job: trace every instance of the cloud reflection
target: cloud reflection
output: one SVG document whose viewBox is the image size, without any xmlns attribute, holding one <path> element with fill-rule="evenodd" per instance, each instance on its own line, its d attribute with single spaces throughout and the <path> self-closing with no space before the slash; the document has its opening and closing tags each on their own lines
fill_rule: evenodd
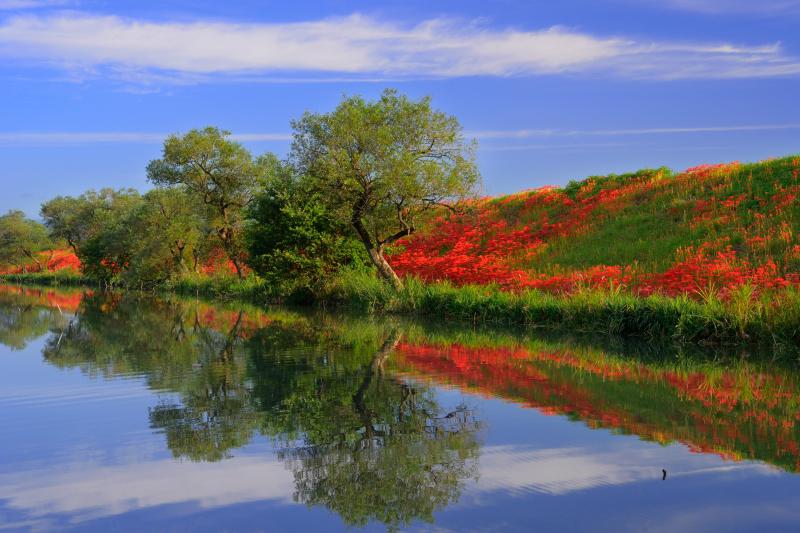
<svg viewBox="0 0 800 533">
<path fill-rule="evenodd" d="M 492 446 L 483 448 L 480 461 L 480 478 L 474 490 L 478 492 L 504 491 L 514 493 L 535 492 L 551 495 L 563 495 L 577 491 L 661 479 L 661 467 L 669 464 L 669 477 L 746 471 L 751 474 L 769 475 L 777 473 L 773 467 L 759 463 L 738 463 L 726 462 L 714 456 L 689 454 L 682 445 L 654 450 L 649 446 L 628 446 L 612 451 L 575 448 L 534 449 L 516 446 Z"/>
<path fill-rule="evenodd" d="M 27 520 L 55 515 L 70 515 L 70 522 L 77 523 L 162 505 L 191 503 L 202 508 L 213 508 L 235 504 L 267 500 L 291 504 L 294 485 L 292 474 L 285 469 L 283 463 L 271 458 L 242 456 L 216 463 L 200 463 L 180 462 L 170 459 L 111 466 L 74 463 L 58 470 L 25 471 L 0 475 L 0 498 L 11 510 L 24 512 Z"/>
</svg>

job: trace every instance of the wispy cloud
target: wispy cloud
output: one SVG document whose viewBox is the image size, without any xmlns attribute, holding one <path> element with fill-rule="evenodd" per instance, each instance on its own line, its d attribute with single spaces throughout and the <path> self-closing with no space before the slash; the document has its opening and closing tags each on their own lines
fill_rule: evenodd
<svg viewBox="0 0 800 533">
<path fill-rule="evenodd" d="M 357 14 L 351 16 L 290 23 L 156 22 L 78 13 L 62 13 L 54 15 L 17 15 L 0 22 L 0 54 L 8 60 L 63 69 L 79 79 L 102 77 L 157 84 L 171 82 L 194 83 L 231 78 L 321 80 L 331 77 L 365 79 L 478 76 L 506 76 L 584 74 L 647 79 L 718 78 L 786 76 L 800 74 L 800 60 L 786 54 L 778 43 L 747 45 L 732 43 L 648 41 L 620 36 L 599 36 L 559 26 L 541 29 L 493 28 L 476 22 L 436 18 L 408 26 Z"/>
<path fill-rule="evenodd" d="M 70 0 L 0 0 L 0 10 L 20 10 L 53 7 L 60 7 L 74 3 Z"/>
<path fill-rule="evenodd" d="M 56 145 L 114 144 L 155 144 L 163 142 L 169 133 L 147 132 L 0 132 L 0 146 L 23 146 Z M 243 133 L 231 135 L 233 139 L 244 142 L 288 141 L 292 136 L 288 133 Z"/>
<path fill-rule="evenodd" d="M 678 127 L 617 129 L 582 130 L 558 129 L 528 129 L 506 130 L 488 130 L 467 132 L 467 136 L 482 139 L 513 139 L 559 137 L 602 136 L 631 136 L 661 134 L 706 133 L 748 132 L 763 131 L 775 131 L 800 129 L 800 123 L 794 124 L 737 125 L 726 126 Z"/>
<path fill-rule="evenodd" d="M 744 14 L 769 15 L 795 13 L 800 13 L 800 0 L 659 0 L 651 2 L 665 8 L 712 14 Z"/>
<path fill-rule="evenodd" d="M 466 137 L 482 140 L 546 139 L 551 138 L 610 137 L 706 133 L 726 133 L 795 130 L 800 130 L 800 124 L 782 124 L 678 127 L 663 127 L 620 129 L 596 129 L 590 130 L 566 129 L 473 130 L 464 132 Z M 166 132 L 0 132 L 0 146 L 105 144 L 106 143 L 129 144 L 159 144 L 170 134 Z M 292 136 L 290 132 L 251 132 L 249 133 L 233 133 L 232 138 L 241 142 L 289 142 Z M 602 144 L 538 145 L 499 146 L 486 145 L 491 150 L 515 150 L 563 148 L 620 146 L 620 143 L 600 143 Z"/>
</svg>

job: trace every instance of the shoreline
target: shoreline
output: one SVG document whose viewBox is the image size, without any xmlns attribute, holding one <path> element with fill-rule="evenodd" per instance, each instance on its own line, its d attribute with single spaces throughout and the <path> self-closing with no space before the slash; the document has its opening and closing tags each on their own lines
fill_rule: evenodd
<svg viewBox="0 0 800 533">
<path fill-rule="evenodd" d="M 237 300 L 261 305 L 276 304 L 304 305 L 326 309 L 344 309 L 372 314 L 429 317 L 475 325 L 480 324 L 519 327 L 530 330 L 566 330 L 584 334 L 598 334 L 706 347 L 743 347 L 765 349 L 782 353 L 800 351 L 800 292 L 786 291 L 779 300 L 749 302 L 696 301 L 687 296 L 675 297 L 655 296 L 639 297 L 616 291 L 586 291 L 568 295 L 555 295 L 534 291 L 515 293 L 503 291 L 493 286 L 454 286 L 448 283 L 424 283 L 416 279 L 407 279 L 404 288 L 398 291 L 369 275 L 355 272 L 332 281 L 322 296 L 300 295 L 283 296 L 271 294 L 263 281 L 252 279 L 241 280 L 225 278 L 185 279 L 146 290 L 116 286 L 107 287 L 77 275 L 30 273 L 0 276 L 0 282 L 27 285 L 90 287 L 127 291 L 198 296 L 221 301 Z"/>
</svg>

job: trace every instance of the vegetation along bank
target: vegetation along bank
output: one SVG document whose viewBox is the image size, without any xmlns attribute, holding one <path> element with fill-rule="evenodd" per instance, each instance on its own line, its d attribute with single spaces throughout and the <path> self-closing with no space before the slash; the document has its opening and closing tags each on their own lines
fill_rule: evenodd
<svg viewBox="0 0 800 533">
<path fill-rule="evenodd" d="M 7 280 L 52 283 L 85 283 L 140 289 L 162 289 L 266 301 L 285 300 L 342 304 L 377 311 L 436 315 L 461 319 L 653 337 L 666 336 L 685 342 L 766 344 L 791 348 L 800 345 L 800 240 L 798 236 L 800 156 L 792 156 L 750 164 L 705 165 L 676 173 L 664 168 L 587 179 L 495 198 L 479 197 L 480 177 L 475 164 L 475 145 L 464 137 L 457 119 L 433 108 L 428 98 L 415 101 L 388 89 L 376 102 L 348 96 L 330 113 L 307 113 L 292 123 L 293 143 L 285 160 L 269 153 L 255 156 L 221 130 L 211 127 L 166 138 L 161 158 L 150 162 L 146 176 L 155 187 L 143 194 L 131 189 L 107 189 L 54 198 L 41 205 L 41 223 L 13 210 L 0 218 L 0 271 Z"/>
</svg>

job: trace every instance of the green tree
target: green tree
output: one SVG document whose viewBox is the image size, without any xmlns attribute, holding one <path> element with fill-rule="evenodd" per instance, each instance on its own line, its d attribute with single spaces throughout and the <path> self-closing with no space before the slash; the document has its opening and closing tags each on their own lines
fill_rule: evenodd
<svg viewBox="0 0 800 533">
<path fill-rule="evenodd" d="M 105 188 L 98 191 L 90 190 L 77 197 L 57 197 L 43 204 L 41 208 L 41 214 L 45 224 L 53 238 L 65 240 L 73 249 L 81 261 L 83 274 L 98 280 L 111 281 L 115 279 L 130 261 L 132 253 L 131 216 L 141 204 L 142 199 L 138 192 L 132 189 L 123 189 L 117 190 Z"/>
<path fill-rule="evenodd" d="M 431 108 L 429 97 L 414 102 L 392 90 L 385 90 L 379 100 L 370 102 L 358 96 L 345 98 L 333 112 L 325 114 L 307 113 L 299 120 L 293 122 L 294 136 L 290 157 L 301 173 L 314 177 L 321 196 L 341 219 L 352 226 L 381 276 L 398 288 L 403 284 L 384 257 L 386 247 L 415 231 L 417 222 L 422 214 L 440 205 L 448 205 L 472 193 L 480 178 L 474 162 L 474 144 L 465 142 L 461 128 L 456 118 Z"/>
<path fill-rule="evenodd" d="M 368 260 L 361 244 L 352 235 L 348 227 L 333 215 L 323 200 L 321 193 L 313 188 L 309 180 L 297 176 L 289 166 L 276 162 L 272 177 L 257 193 L 247 211 L 248 222 L 245 234 L 248 250 L 248 264 L 272 286 L 285 293 L 302 289 L 314 291 L 327 278 L 345 266 L 365 266 Z"/>
<path fill-rule="evenodd" d="M 79 198 L 82 203 L 83 220 L 79 223 L 84 226 L 82 240 L 78 246 L 77 255 L 81 261 L 83 273 L 93 279 L 106 282 L 115 282 L 119 280 L 124 270 L 130 266 L 136 240 L 134 229 L 131 223 L 132 218 L 143 202 L 141 195 L 133 189 L 103 189 L 99 192 L 89 191 Z"/>
<path fill-rule="evenodd" d="M 92 191 L 79 197 L 59 196 L 42 204 L 40 214 L 53 239 L 64 239 L 77 255 L 78 247 L 91 235 L 93 219 L 92 215 L 95 205 L 96 193 Z"/>
<path fill-rule="evenodd" d="M 242 239 L 243 221 L 243 210 L 251 201 L 255 187 L 266 166 L 261 159 L 256 159 L 240 144 L 229 139 L 230 133 L 213 127 L 200 130 L 194 129 L 183 135 L 171 135 L 165 140 L 162 158 L 150 162 L 147 167 L 147 178 L 157 186 L 182 187 L 199 198 L 211 208 L 211 223 L 228 258 L 234 263 L 238 276 L 242 277 L 241 262 L 243 247 Z"/>
<path fill-rule="evenodd" d="M 141 205 L 131 212 L 129 219 L 125 224 L 131 233 L 130 242 L 131 253 L 129 266 L 124 270 L 123 278 L 128 282 L 143 283 L 155 283 L 167 280 L 177 274 L 190 271 L 189 262 L 194 259 L 195 266 L 201 255 L 202 242 L 206 235 L 205 218 L 202 213 L 206 206 L 197 202 L 195 197 L 182 189 L 170 188 L 168 189 L 153 189 L 143 196 Z"/>
<path fill-rule="evenodd" d="M 40 223 L 25 217 L 24 212 L 13 210 L 0 217 L 0 262 L 10 263 L 25 269 L 26 261 L 32 261 L 36 264 L 37 270 L 42 271 L 42 264 L 38 256 L 38 252 L 52 248 L 52 243 L 48 235 L 47 229 Z"/>
</svg>

